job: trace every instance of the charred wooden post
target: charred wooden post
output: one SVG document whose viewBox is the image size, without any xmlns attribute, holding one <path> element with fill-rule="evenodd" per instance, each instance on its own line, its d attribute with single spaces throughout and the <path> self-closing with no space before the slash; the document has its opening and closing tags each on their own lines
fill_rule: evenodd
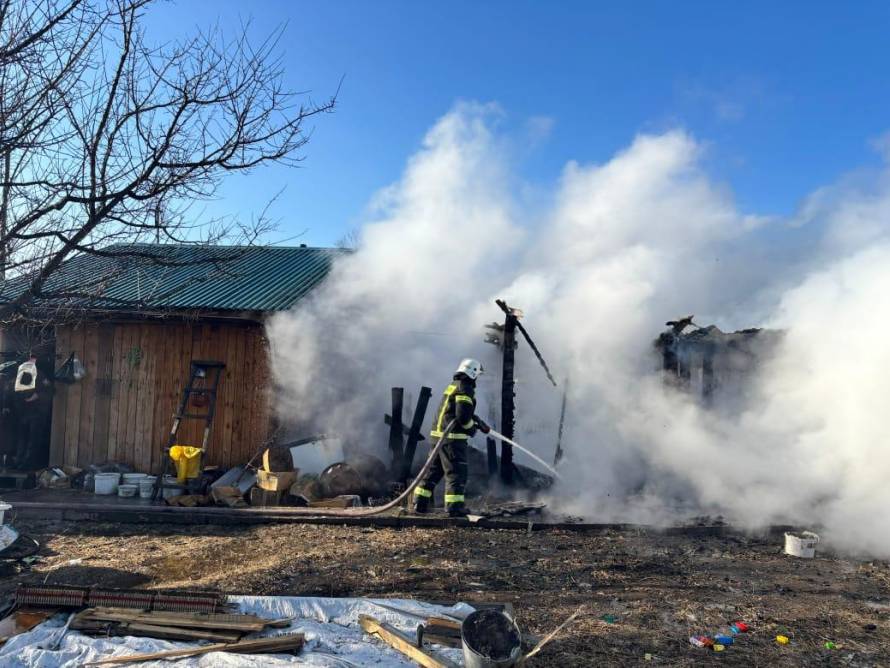
<svg viewBox="0 0 890 668">
<path fill-rule="evenodd" d="M 558 465 L 563 456 L 562 442 L 563 436 L 566 410 L 567 396 L 569 384 L 568 378 L 567 377 L 564 386 L 561 407 L 556 446 L 554 458 L 554 466 Z"/>
<path fill-rule="evenodd" d="M 515 337 L 517 318 L 513 312 L 506 308 L 506 304 L 501 303 L 506 313 L 503 335 L 503 351 L 501 413 L 501 433 L 511 440 L 514 436 L 515 424 L 515 350 L 516 344 Z M 500 467 L 501 479 L 506 484 L 511 484 L 513 479 L 513 450 L 510 444 L 502 442 L 501 449 Z"/>
<path fill-rule="evenodd" d="M 706 406 L 712 403 L 715 385 L 714 361 L 715 351 L 713 345 L 706 345 L 703 350 L 702 367 L 702 396 Z"/>
<path fill-rule="evenodd" d="M 558 386 L 545 360 L 532 339 L 518 319 L 523 315 L 520 310 L 510 307 L 502 300 L 498 299 L 494 301 L 505 314 L 505 321 L 503 329 L 497 328 L 502 334 L 503 357 L 502 376 L 501 433 L 509 439 L 513 439 L 515 428 L 515 380 L 514 375 L 515 363 L 516 333 L 517 329 L 523 336 L 553 385 Z M 508 485 L 512 483 L 514 470 L 512 446 L 502 441 L 500 468 L 502 481 Z"/>
<path fill-rule="evenodd" d="M 676 352 L 674 346 L 674 336 L 670 333 L 665 332 L 660 335 L 656 343 L 656 347 L 660 349 L 662 357 L 662 367 L 665 383 L 673 383 L 677 374 L 678 364 Z"/>
<path fill-rule="evenodd" d="M 680 388 L 685 390 L 689 390 L 691 386 L 691 356 L 689 347 L 684 345 L 677 356 L 678 360 L 677 376 Z"/>
<path fill-rule="evenodd" d="M 489 477 L 494 477 L 498 471 L 498 462 L 497 447 L 495 439 L 488 437 L 486 440 L 487 453 L 488 471 Z"/>
<path fill-rule="evenodd" d="M 392 457 L 392 471 L 395 476 L 401 472 L 404 452 L 403 449 L 403 423 L 402 419 L 403 407 L 404 389 L 400 387 L 394 387 L 392 390 L 392 411 L 390 424 L 389 445 Z"/>
<path fill-rule="evenodd" d="M 417 443 L 424 438 L 421 433 L 422 426 L 432 393 L 432 389 L 423 385 L 419 395 L 408 434 L 404 454 L 403 463 L 399 480 L 404 483 L 407 481 L 410 475 L 416 450 Z"/>
</svg>

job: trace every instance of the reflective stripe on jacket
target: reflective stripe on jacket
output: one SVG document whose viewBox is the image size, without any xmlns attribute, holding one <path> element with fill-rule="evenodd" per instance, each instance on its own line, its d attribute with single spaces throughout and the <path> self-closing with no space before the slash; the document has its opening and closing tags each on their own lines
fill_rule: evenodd
<svg viewBox="0 0 890 668">
<path fill-rule="evenodd" d="M 445 389 L 442 399 L 433 418 L 433 427 L 430 433 L 432 438 L 440 438 L 450 421 L 456 418 L 456 423 L 449 435 L 449 439 L 462 440 L 468 439 L 475 429 L 475 421 L 474 416 L 476 403 L 475 394 L 475 383 L 463 374 L 457 374 L 450 385 Z"/>
</svg>

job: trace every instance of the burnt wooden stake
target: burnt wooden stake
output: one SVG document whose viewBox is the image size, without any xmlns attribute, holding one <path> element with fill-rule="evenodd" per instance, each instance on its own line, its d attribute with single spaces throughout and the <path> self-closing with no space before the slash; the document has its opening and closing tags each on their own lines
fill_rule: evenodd
<svg viewBox="0 0 890 668">
<path fill-rule="evenodd" d="M 702 367 L 702 394 L 706 405 L 710 405 L 712 401 L 715 384 L 714 367 L 714 351 L 713 346 L 707 346 L 703 354 Z"/>
<path fill-rule="evenodd" d="M 488 468 L 489 477 L 495 476 L 498 472 L 498 462 L 497 447 L 495 439 L 488 437 L 486 440 Z"/>
<path fill-rule="evenodd" d="M 503 355 L 501 413 L 501 433 L 508 438 L 512 439 L 514 435 L 515 423 L 515 380 L 514 376 L 515 364 L 515 337 L 517 317 L 507 310 L 503 334 Z M 507 485 L 512 484 L 513 474 L 513 453 L 511 444 L 502 442 L 501 449 L 500 467 L 501 479 Z"/>
<path fill-rule="evenodd" d="M 404 389 L 400 387 L 392 387 L 392 410 L 390 426 L 389 442 L 389 446 L 392 456 L 392 472 L 397 475 L 401 472 L 403 457 L 403 425 L 402 421 Z"/>
<path fill-rule="evenodd" d="M 431 396 L 432 392 L 431 388 L 423 386 L 420 392 L 412 419 L 412 421 L 405 448 L 403 462 L 400 479 L 401 482 L 407 482 L 410 475 L 418 441 L 423 438 L 421 432 L 422 426 Z"/>
<path fill-rule="evenodd" d="M 563 454 L 562 442 L 564 430 L 567 396 L 569 384 L 569 380 L 567 377 L 566 379 L 563 392 L 557 438 L 557 443 L 554 458 L 554 467 L 561 461 Z"/>
<path fill-rule="evenodd" d="M 678 368 L 678 362 L 676 352 L 674 346 L 674 339 L 667 334 L 663 334 L 659 340 L 662 351 L 662 368 L 664 372 L 664 379 L 667 384 L 675 384 Z"/>
</svg>

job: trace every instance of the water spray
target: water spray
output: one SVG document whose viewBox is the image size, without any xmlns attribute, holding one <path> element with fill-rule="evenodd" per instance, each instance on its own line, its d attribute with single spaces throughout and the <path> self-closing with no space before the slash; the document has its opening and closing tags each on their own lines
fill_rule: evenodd
<svg viewBox="0 0 890 668">
<path fill-rule="evenodd" d="M 509 444 L 528 455 L 554 475 L 557 479 L 562 480 L 562 476 L 551 466 L 535 454 L 519 444 L 491 428 L 487 435 Z"/>
</svg>

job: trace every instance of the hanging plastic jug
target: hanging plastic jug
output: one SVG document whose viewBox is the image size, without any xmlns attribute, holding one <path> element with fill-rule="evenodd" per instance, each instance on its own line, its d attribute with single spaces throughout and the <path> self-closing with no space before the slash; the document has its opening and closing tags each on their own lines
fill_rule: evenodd
<svg viewBox="0 0 890 668">
<path fill-rule="evenodd" d="M 36 389 L 37 381 L 37 370 L 35 358 L 31 358 L 19 366 L 16 377 L 14 388 L 16 392 L 30 391 Z"/>
<path fill-rule="evenodd" d="M 72 360 L 72 374 L 75 381 L 82 380 L 86 375 L 86 369 L 84 365 L 81 361 L 76 354 L 72 353 L 71 362 Z"/>
<path fill-rule="evenodd" d="M 176 466 L 177 474 L 177 478 L 180 483 L 184 483 L 187 479 L 199 477 L 200 471 L 201 455 L 204 449 L 196 447 L 181 445 L 175 445 L 170 448 L 169 454 Z"/>
</svg>

